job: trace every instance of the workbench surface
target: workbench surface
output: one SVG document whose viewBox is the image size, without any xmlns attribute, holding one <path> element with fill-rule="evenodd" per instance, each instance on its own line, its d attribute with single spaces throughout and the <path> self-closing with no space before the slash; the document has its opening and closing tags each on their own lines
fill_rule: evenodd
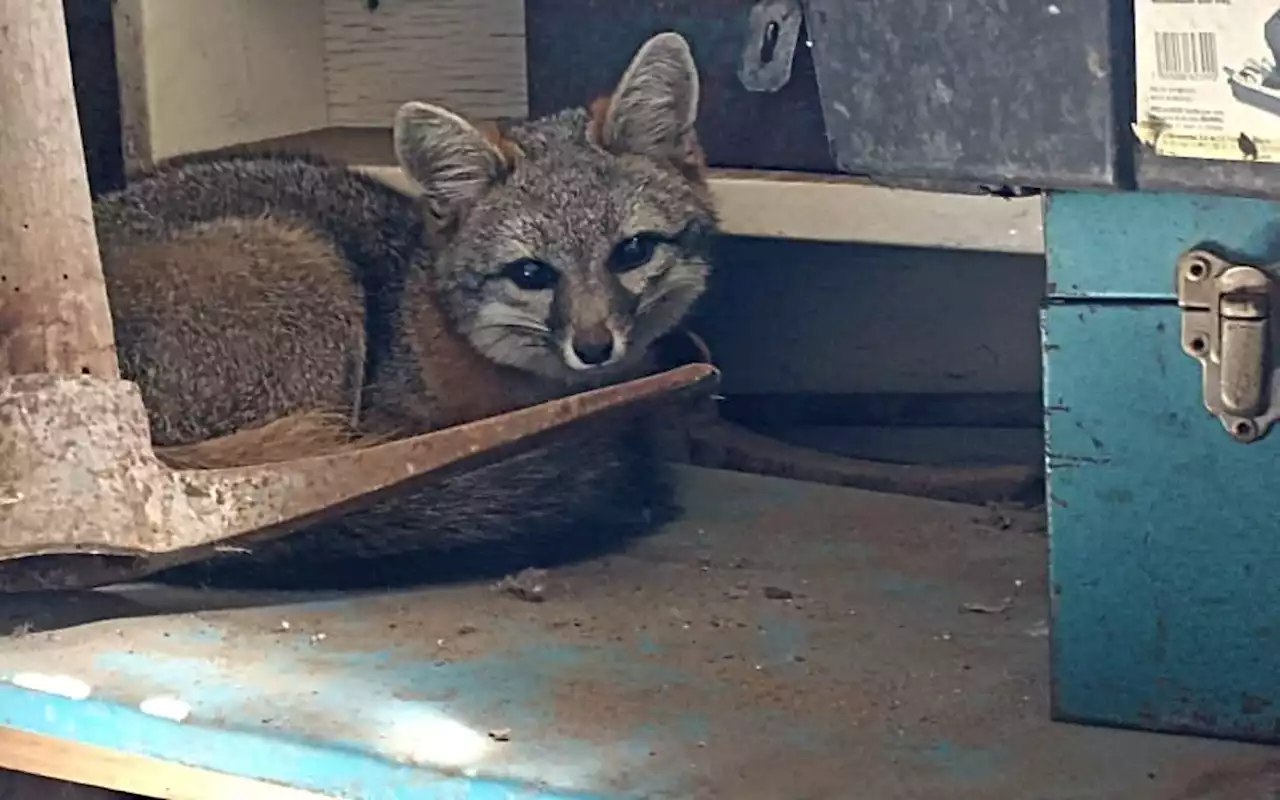
<svg viewBox="0 0 1280 800">
<path fill-rule="evenodd" d="M 343 798 L 537 798 L 604 797 L 886 800 L 901 798 L 1200 800 L 1250 797 L 1279 772 L 1267 748 L 1050 723 L 1048 719 L 1045 547 L 1040 515 L 964 506 L 731 473 L 683 469 L 684 519 L 623 553 L 521 578 L 512 585 L 462 584 L 364 596 L 258 596 L 137 587 L 4 601 L 0 622 L 15 632 L 0 648 L 0 725 L 72 744 L 97 746 Z M 40 772 L 9 750 L 2 765 Z"/>
</svg>

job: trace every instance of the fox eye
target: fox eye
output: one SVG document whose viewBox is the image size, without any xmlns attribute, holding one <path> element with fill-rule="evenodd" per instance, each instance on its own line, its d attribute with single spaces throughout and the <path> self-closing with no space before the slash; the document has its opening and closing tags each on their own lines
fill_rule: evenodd
<svg viewBox="0 0 1280 800">
<path fill-rule="evenodd" d="M 650 233 L 643 233 L 623 240 L 614 247 L 609 259 L 609 268 L 616 273 L 624 273 L 638 268 L 648 263 L 653 257 L 658 245 L 665 241 L 664 237 Z"/>
<path fill-rule="evenodd" d="M 522 259 L 505 265 L 501 271 L 502 275 L 520 289 L 526 291 L 541 291 L 553 288 L 559 281 L 560 276 L 557 270 L 546 263 L 533 259 Z"/>
</svg>

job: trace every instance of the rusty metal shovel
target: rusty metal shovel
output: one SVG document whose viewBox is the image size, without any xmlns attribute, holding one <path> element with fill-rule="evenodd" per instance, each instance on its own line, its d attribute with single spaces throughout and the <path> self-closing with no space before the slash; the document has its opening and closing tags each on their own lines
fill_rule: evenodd
<svg viewBox="0 0 1280 800">
<path fill-rule="evenodd" d="M 572 427 L 608 416 L 632 414 L 653 403 L 711 391 L 719 375 L 711 365 L 697 364 L 436 432 L 324 457 L 252 467 L 204 471 L 172 471 L 152 451 L 146 414 L 137 385 L 120 378 L 78 127 L 62 0 L 0 0 L 0 213 L 0 591 L 85 587 L 131 579 L 209 555 L 216 546 L 281 536 L 310 523 L 358 509 L 389 494 L 518 453 Z"/>
</svg>

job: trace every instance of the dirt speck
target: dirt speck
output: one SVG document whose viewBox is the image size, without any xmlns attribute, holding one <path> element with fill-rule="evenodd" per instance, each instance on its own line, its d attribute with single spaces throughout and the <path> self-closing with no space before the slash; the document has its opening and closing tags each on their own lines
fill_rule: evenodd
<svg viewBox="0 0 1280 800">
<path fill-rule="evenodd" d="M 1024 634 L 1034 638 L 1042 638 L 1050 635 L 1050 628 L 1047 620 L 1040 620 L 1027 629 Z"/>
<path fill-rule="evenodd" d="M 784 588 L 770 585 L 763 587 L 762 591 L 765 598 L 773 600 L 789 600 L 793 599 L 795 595 L 791 590 Z"/>
<path fill-rule="evenodd" d="M 982 614 L 1001 614 L 1013 607 L 1013 597 L 1007 597 L 996 603 L 969 602 L 962 605 L 962 610 L 969 613 Z"/>
<path fill-rule="evenodd" d="M 547 598 L 547 570 L 529 568 L 515 574 L 504 577 L 494 585 L 494 590 L 511 596 L 522 601 L 534 603 L 544 602 Z"/>
<path fill-rule="evenodd" d="M 510 741 L 512 730 L 509 728 L 498 728 L 489 730 L 488 737 L 492 740 L 498 742 L 506 742 Z"/>
</svg>

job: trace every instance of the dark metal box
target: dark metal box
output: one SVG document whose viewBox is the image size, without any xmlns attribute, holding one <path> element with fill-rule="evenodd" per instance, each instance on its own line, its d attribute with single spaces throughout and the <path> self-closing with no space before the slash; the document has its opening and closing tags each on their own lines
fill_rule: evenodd
<svg viewBox="0 0 1280 800">
<path fill-rule="evenodd" d="M 813 37 L 814 58 L 826 125 L 841 170 L 890 177 L 913 177 L 1054 188 L 1117 185 L 1117 142 L 1128 117 L 1124 105 L 1132 79 L 1125 38 L 1130 16 L 1111 0 L 1072 0 L 1061 2 L 1021 2 L 1014 0 L 806 0 L 806 21 Z"/>
<path fill-rule="evenodd" d="M 1112 0 L 1022 3 L 1009 0 L 805 0 L 678 0 L 662 3 L 528 0 L 526 14 L 530 112 L 537 115 L 606 91 L 637 46 L 656 31 L 674 29 L 689 38 L 703 74 L 704 96 L 701 131 L 713 166 L 822 170 L 940 183 L 1017 184 L 1046 188 L 1119 186 L 1132 80 L 1129 12 Z"/>
<path fill-rule="evenodd" d="M 668 0 L 662 3 L 639 0 L 525 0 L 529 111 L 535 117 L 609 93 L 639 46 L 651 35 L 666 30 L 677 30 L 689 40 L 701 72 L 702 89 L 699 133 L 710 162 L 715 166 L 802 170 L 832 172 L 836 166 L 828 150 L 813 63 L 797 13 L 788 24 L 796 45 L 787 81 L 775 91 L 750 91 L 738 76 L 744 53 L 754 45 L 763 45 L 763 30 L 753 34 L 751 15 L 753 0 Z M 772 62 L 784 57 L 775 45 Z"/>
</svg>

